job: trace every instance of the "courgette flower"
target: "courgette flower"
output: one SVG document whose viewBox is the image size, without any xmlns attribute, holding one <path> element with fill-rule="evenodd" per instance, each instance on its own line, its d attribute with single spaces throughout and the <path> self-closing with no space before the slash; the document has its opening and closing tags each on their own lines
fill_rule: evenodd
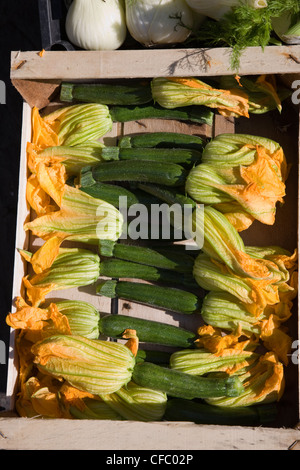
<svg viewBox="0 0 300 470">
<path fill-rule="evenodd" d="M 87 142 L 82 144 L 71 146 L 62 145 L 43 148 L 41 149 L 36 145 L 31 142 L 27 143 L 27 155 L 28 167 L 32 174 L 36 173 L 39 163 L 43 163 L 47 166 L 52 166 L 58 164 L 62 164 L 65 168 L 68 175 L 78 175 L 84 167 L 98 165 L 102 160 L 102 151 L 105 145 L 100 142 Z"/>
<path fill-rule="evenodd" d="M 60 404 L 59 395 L 60 384 L 51 377 L 43 375 L 39 377 L 33 376 L 28 379 L 24 385 L 23 389 L 19 395 L 16 402 L 16 410 L 21 417 L 26 417 L 30 418 L 37 417 L 57 419 L 58 418 L 66 418 L 68 417 L 64 412 Z"/>
<path fill-rule="evenodd" d="M 75 187 L 65 184 L 57 186 L 50 184 L 49 173 L 49 169 L 43 165 L 39 165 L 38 178 L 41 184 L 42 189 L 50 196 L 57 205 L 60 210 L 50 212 L 45 216 L 37 217 L 32 221 L 24 225 L 24 230 L 31 230 L 35 235 L 47 240 L 52 234 L 73 240 L 82 241 L 90 243 L 98 243 L 100 239 L 116 241 L 119 238 L 122 228 L 123 219 L 121 213 L 113 206 L 105 201 L 93 197 Z"/>
<path fill-rule="evenodd" d="M 60 401 L 69 418 L 78 419 L 122 420 L 122 416 L 116 412 L 97 395 L 90 394 L 90 393 L 81 391 L 65 382 L 60 389 Z"/>
<path fill-rule="evenodd" d="M 201 312 L 202 317 L 205 323 L 216 329 L 233 333 L 240 330 L 241 334 L 248 338 L 255 338 L 260 339 L 268 350 L 275 352 L 284 365 L 288 364 L 292 341 L 291 337 L 287 334 L 287 330 L 281 326 L 291 317 L 292 302 L 286 298 L 282 300 L 277 304 L 271 306 L 267 306 L 261 314 L 257 317 L 251 314 L 247 309 L 245 304 L 226 292 L 209 292 L 203 300 Z M 295 293 L 290 291 L 288 292 L 294 297 Z"/>
<path fill-rule="evenodd" d="M 225 215 L 212 207 L 208 206 L 204 206 L 203 213 L 203 217 L 197 217 L 195 210 L 193 214 L 193 222 L 196 239 L 203 240 L 202 252 L 214 259 L 223 263 L 235 274 L 255 279 L 263 279 L 282 280 L 282 271 L 278 268 L 277 264 L 270 259 L 254 253 L 247 252 L 246 248 L 242 239 L 235 227 L 229 222 Z"/>
<path fill-rule="evenodd" d="M 265 355 L 261 356 L 257 362 L 241 370 L 236 373 L 243 384 L 244 390 L 238 397 L 234 398 L 222 397 L 205 399 L 206 402 L 212 405 L 219 406 L 234 407 L 249 406 L 261 403 L 265 404 L 269 403 L 273 403 L 280 400 L 283 394 L 285 387 L 284 369 L 282 363 L 278 361 L 277 356 L 271 352 L 267 352 Z"/>
<path fill-rule="evenodd" d="M 112 129 L 112 120 L 109 112 L 109 108 L 105 105 L 93 103 L 91 104 L 81 104 L 58 108 L 58 109 L 42 117 L 37 107 L 34 107 L 32 111 L 32 143 L 42 149 L 48 147 L 52 147 L 61 145 L 70 146 L 81 144 L 85 142 L 95 142 Z"/>
<path fill-rule="evenodd" d="M 54 334 L 68 334 L 79 335 L 96 340 L 100 336 L 99 327 L 100 313 L 93 305 L 85 301 L 71 300 L 64 300 L 53 302 L 43 308 L 39 307 L 33 307 L 27 304 L 23 298 L 19 297 L 16 300 L 16 312 L 7 314 L 6 322 L 9 326 L 17 330 L 23 330 L 26 338 L 34 343 Z"/>
<path fill-rule="evenodd" d="M 99 325 L 100 317 L 100 313 L 96 307 L 90 303 L 85 301 L 73 300 L 63 300 L 59 301 L 56 301 L 56 306 L 59 312 L 67 318 L 72 335 L 83 336 L 90 339 L 96 339 L 100 337 Z"/>
<path fill-rule="evenodd" d="M 163 418 L 166 408 L 167 400 L 167 396 L 165 393 L 140 386 L 131 381 L 124 387 L 123 387 L 116 392 L 112 394 L 101 395 L 101 398 L 117 413 L 127 420 L 142 421 L 146 422 L 150 421 L 154 422 L 159 421 Z"/>
<path fill-rule="evenodd" d="M 91 251 L 78 248 L 59 248 L 58 254 L 50 267 L 43 270 L 38 269 L 38 273 L 27 275 L 23 277 L 23 283 L 26 289 L 27 295 L 30 302 L 33 307 L 38 307 L 41 303 L 45 301 L 45 296 L 53 291 L 89 285 L 95 282 L 100 277 L 100 261 L 99 256 Z M 33 254 L 23 250 L 19 250 L 24 259 L 34 266 L 32 262 Z"/>
<path fill-rule="evenodd" d="M 274 225 L 277 203 L 283 203 L 285 194 L 285 184 L 288 174 L 288 168 L 282 147 L 277 143 L 269 139 L 241 134 L 221 134 L 210 141 L 203 150 L 202 162 L 191 170 L 186 181 L 186 192 L 195 202 L 211 205 L 226 215 L 229 220 L 238 231 L 245 230 L 256 220 L 268 225 Z"/>
<path fill-rule="evenodd" d="M 295 287 L 291 283 L 289 272 L 286 266 L 281 264 L 277 265 L 276 276 L 265 279 L 256 279 L 240 275 L 234 272 L 227 266 L 223 263 L 213 259 L 204 253 L 200 253 L 195 260 L 193 272 L 195 280 L 200 287 L 208 291 L 219 292 L 226 292 L 232 295 L 243 303 L 248 312 L 257 317 L 263 312 L 267 306 L 274 306 L 280 302 L 280 294 L 291 292 L 295 292 Z"/>
<path fill-rule="evenodd" d="M 239 89 L 249 96 L 249 113 L 256 114 L 262 114 L 277 108 L 280 113 L 282 109 L 282 101 L 291 95 L 290 90 L 277 84 L 275 75 L 266 75 L 265 74 L 258 76 L 245 76 L 239 77 L 230 75 L 228 76 L 222 76 L 219 81 L 220 87 L 226 89 Z"/>
<path fill-rule="evenodd" d="M 16 300 L 16 312 L 7 314 L 6 323 L 11 327 L 17 330 L 24 330 L 24 335 L 26 339 L 34 343 L 54 334 L 54 333 L 71 334 L 71 331 L 67 317 L 60 312 L 57 304 L 52 303 L 46 308 L 33 307 L 27 304 L 23 298 L 19 297 Z"/>
<path fill-rule="evenodd" d="M 170 358 L 170 367 L 172 368 L 189 374 L 202 376 L 203 375 L 214 372 L 223 372 L 230 375 L 254 362 L 257 358 L 257 354 L 253 352 L 230 348 L 225 349 L 218 353 L 214 353 L 205 348 L 201 348 L 199 349 L 177 351 L 172 354 Z"/>
<path fill-rule="evenodd" d="M 30 230 L 32 234 L 46 241 L 45 245 L 40 248 L 39 253 L 35 255 L 36 265 L 40 263 L 42 269 L 49 267 L 56 256 L 59 248 L 64 240 L 69 240 L 92 244 L 98 244 L 100 240 L 107 240 L 116 241 L 121 235 L 123 228 L 123 216 L 119 210 L 105 201 L 95 198 L 77 188 L 65 184 L 64 179 L 60 174 L 58 178 L 54 167 L 47 167 L 43 164 L 38 164 L 37 172 L 32 178 L 38 182 L 36 186 L 39 198 L 41 194 L 48 196 L 43 202 L 40 198 L 37 204 L 35 196 L 36 192 L 27 192 L 27 200 L 34 209 L 38 207 L 44 209 L 39 211 L 41 215 L 24 224 L 24 231 Z M 32 184 L 31 176 L 28 181 L 28 186 Z M 49 209 L 49 198 L 53 202 Z M 59 165 L 58 172 L 63 168 Z"/>
<path fill-rule="evenodd" d="M 97 395 L 114 393 L 124 386 L 130 381 L 135 363 L 135 358 L 129 348 L 122 344 L 113 342 L 98 340 L 92 340 L 81 336 L 65 335 L 55 335 L 36 343 L 32 347 L 32 352 L 34 356 L 34 363 L 41 372 L 65 380 L 72 386 L 86 392 Z"/>
<path fill-rule="evenodd" d="M 154 78 L 151 83 L 153 100 L 161 106 L 169 109 L 186 106 L 195 105 L 201 105 L 217 109 L 220 114 L 227 116 L 242 116 L 249 117 L 249 109 L 248 96 L 242 90 L 236 89 L 231 90 L 217 89 L 195 78 L 184 78 L 170 77 L 166 78 L 163 77 L 159 78 Z"/>
</svg>

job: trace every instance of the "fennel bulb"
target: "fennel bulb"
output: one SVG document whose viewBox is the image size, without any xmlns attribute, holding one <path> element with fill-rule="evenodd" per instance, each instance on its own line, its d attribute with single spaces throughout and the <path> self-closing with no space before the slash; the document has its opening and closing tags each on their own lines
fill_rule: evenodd
<svg viewBox="0 0 300 470">
<path fill-rule="evenodd" d="M 65 25 L 68 38 L 72 44 L 86 50 L 114 50 L 119 48 L 125 40 L 127 32 L 124 5 L 123 0 L 74 0 L 68 11 Z"/>
<path fill-rule="evenodd" d="M 300 44 L 300 14 L 294 15 L 290 12 L 286 12 L 279 17 L 273 19 L 272 25 L 274 30 L 277 35 L 284 43 L 289 44 Z"/>
<path fill-rule="evenodd" d="M 188 38 L 194 25 L 194 14 L 184 0 L 125 0 L 126 20 L 128 31 L 135 40 L 141 44 L 148 47 L 157 45 L 181 43 Z"/>
<path fill-rule="evenodd" d="M 218 21 L 227 13 L 232 9 L 230 8 L 237 6 L 241 3 L 240 0 L 186 0 L 186 2 L 190 7 L 193 10 L 198 13 Z M 242 3 L 246 4 L 254 9 L 263 8 L 267 7 L 267 0 L 242 0 Z"/>
</svg>

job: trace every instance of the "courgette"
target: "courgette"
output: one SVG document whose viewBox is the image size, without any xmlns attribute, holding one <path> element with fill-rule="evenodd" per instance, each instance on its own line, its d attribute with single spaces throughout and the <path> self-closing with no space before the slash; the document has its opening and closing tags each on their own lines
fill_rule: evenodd
<svg viewBox="0 0 300 470">
<path fill-rule="evenodd" d="M 115 184 L 104 183 L 98 182 L 91 182 L 91 184 L 86 184 L 88 183 L 83 177 L 80 190 L 92 196 L 92 197 L 106 201 L 111 204 L 117 208 L 121 208 L 126 197 L 126 202 L 127 208 L 135 204 L 142 204 L 149 207 L 153 204 L 160 204 L 160 200 L 155 197 L 140 190 L 136 190 L 132 191 L 122 186 Z"/>
<path fill-rule="evenodd" d="M 128 160 L 130 161 L 109 161 L 101 163 L 94 167 L 89 169 L 90 175 L 96 182 L 142 182 L 155 183 L 160 185 L 173 186 L 181 186 L 185 184 L 186 179 L 188 172 L 179 164 L 163 162 L 153 162 L 145 160 L 137 162 Z"/>
<path fill-rule="evenodd" d="M 81 84 L 67 83 L 63 82 L 61 86 L 60 95 L 60 100 L 64 102 L 71 102 L 76 101 L 88 103 L 99 103 L 107 105 L 138 105 L 153 102 L 150 84 L 144 82 L 127 85 L 105 84 Z"/>
<path fill-rule="evenodd" d="M 276 404 L 274 403 L 243 407 L 225 407 L 215 406 L 200 402 L 177 398 L 173 398 L 168 400 L 166 409 L 164 419 L 168 421 L 190 421 L 199 424 L 232 425 L 235 426 L 257 426 L 269 424 L 275 421 L 278 413 Z"/>
<path fill-rule="evenodd" d="M 197 296 L 191 292 L 171 287 L 160 286 L 142 283 L 127 281 L 107 280 L 99 283 L 96 287 L 96 293 L 111 298 L 119 298 L 170 311 L 185 314 L 200 313 L 201 310 L 202 300 Z"/>
<path fill-rule="evenodd" d="M 129 206 L 140 203 L 138 199 L 134 192 L 130 191 L 126 188 L 114 184 L 104 183 L 99 183 L 95 182 L 89 185 L 85 185 L 83 180 L 83 184 L 80 188 L 80 190 L 86 193 L 95 198 L 103 200 L 113 205 L 114 207 L 119 208 L 120 202 L 120 197 L 126 197 L 128 207 Z"/>
<path fill-rule="evenodd" d="M 120 138 L 118 144 L 120 148 L 177 148 L 194 149 L 202 152 L 203 148 L 205 144 L 204 140 L 199 136 L 173 132 L 151 132 L 149 133 L 142 133 L 130 136 L 124 136 Z"/>
<path fill-rule="evenodd" d="M 168 365 L 171 353 L 167 351 L 158 350 L 154 349 L 153 350 L 143 349 L 139 348 L 137 353 L 136 356 L 136 363 L 147 362 L 149 362 L 162 365 Z"/>
<path fill-rule="evenodd" d="M 207 398 L 223 396 L 237 397 L 243 392 L 243 386 L 240 380 L 237 376 L 232 376 L 220 378 L 204 377 L 195 376 L 174 370 L 155 364 L 148 362 L 143 362 L 135 365 L 133 372 L 132 378 L 135 383 L 141 386 L 164 392 L 170 397 L 179 398 L 184 398 L 190 400 L 198 398 Z"/>
<path fill-rule="evenodd" d="M 123 122 L 134 121 L 142 119 L 167 119 L 195 122 L 199 124 L 203 124 L 212 125 L 214 113 L 207 107 L 197 105 L 178 108 L 176 109 L 167 109 L 155 104 L 145 104 L 138 106 L 111 106 L 109 110 L 111 118 L 115 122 Z"/>
<path fill-rule="evenodd" d="M 167 188 L 153 184 L 147 184 L 139 183 L 138 188 L 148 193 L 171 206 L 174 204 L 179 204 L 183 209 L 188 205 L 192 210 L 197 207 L 197 203 L 195 201 L 184 194 L 177 191 L 173 189 Z"/>
<path fill-rule="evenodd" d="M 191 273 L 190 276 L 170 270 L 160 269 L 154 266 L 148 266 L 143 264 L 113 258 L 111 259 L 106 259 L 101 261 L 100 268 L 100 275 L 105 277 L 114 278 L 120 278 L 139 279 L 147 281 L 167 283 L 173 284 L 190 285 L 193 281 L 193 277 Z M 193 284 L 194 288 L 198 284 Z"/>
<path fill-rule="evenodd" d="M 182 148 L 131 148 L 109 147 L 102 148 L 101 156 L 103 160 L 108 161 L 114 160 L 115 161 L 128 161 L 132 160 L 139 163 L 143 160 L 146 160 L 156 162 L 165 162 L 176 163 L 184 165 L 199 164 L 201 160 L 202 154 L 200 151 L 194 149 Z"/>
<path fill-rule="evenodd" d="M 112 338 L 119 339 L 123 337 L 123 334 L 126 329 L 132 329 L 136 331 L 139 341 L 147 343 L 152 343 L 165 346 L 184 348 L 192 348 L 197 337 L 195 333 L 176 326 L 167 324 L 160 322 L 118 314 L 119 315 L 106 315 L 101 318 L 99 324 L 100 333 Z"/>
<path fill-rule="evenodd" d="M 126 243 L 111 242 L 111 251 L 110 255 L 119 259 L 133 262 L 168 270 L 173 270 L 180 273 L 185 273 L 192 274 L 194 262 L 194 258 L 190 255 L 182 250 L 180 246 L 176 245 L 172 248 L 164 248 L 160 247 L 156 249 L 145 246 L 125 244 Z M 99 248 L 101 255 L 101 244 Z"/>
</svg>

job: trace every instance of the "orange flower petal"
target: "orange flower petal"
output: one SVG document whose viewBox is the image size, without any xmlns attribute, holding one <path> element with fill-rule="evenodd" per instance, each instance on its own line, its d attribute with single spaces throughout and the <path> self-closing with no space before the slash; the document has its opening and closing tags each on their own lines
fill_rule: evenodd
<svg viewBox="0 0 300 470">
<path fill-rule="evenodd" d="M 57 133 L 53 129 L 40 115 L 39 111 L 37 107 L 33 107 L 32 112 L 32 143 L 35 144 L 41 148 L 44 148 L 52 146 L 59 145 L 59 141 Z"/>
<path fill-rule="evenodd" d="M 136 356 L 138 351 L 139 345 L 139 340 L 137 336 L 136 331 L 131 329 L 126 329 L 123 334 L 122 336 L 124 339 L 128 339 L 128 340 L 125 345 L 126 347 L 130 349 L 134 356 Z"/>
<path fill-rule="evenodd" d="M 35 273 L 41 273 L 45 270 L 51 267 L 59 253 L 59 249 L 62 243 L 67 236 L 66 234 L 61 236 L 53 236 L 46 241 L 32 256 L 30 261 L 32 266 Z"/>
<path fill-rule="evenodd" d="M 48 308 L 33 307 L 26 304 L 25 301 L 18 299 L 16 312 L 8 314 L 6 318 L 7 324 L 13 328 L 18 329 L 26 330 L 25 333 L 26 339 L 34 343 L 54 334 L 60 333 L 61 334 L 71 334 L 69 323 L 67 317 L 59 312 L 57 306 L 52 302 Z"/>
<path fill-rule="evenodd" d="M 275 352 L 284 365 L 288 365 L 289 360 L 288 358 L 291 351 L 292 339 L 283 331 L 277 328 L 276 319 L 272 314 L 268 319 L 260 323 L 261 331 L 260 337 L 264 343 L 265 347 L 269 350 Z"/>
<path fill-rule="evenodd" d="M 260 391 L 256 396 L 256 399 L 258 399 L 265 396 L 267 400 L 269 395 L 277 395 L 277 401 L 279 401 L 283 393 L 285 384 L 284 377 L 284 373 L 283 366 L 277 359 L 276 354 L 269 352 L 262 357 L 260 361 L 262 366 L 271 371 L 270 375 L 265 382 L 263 387 Z"/>
<path fill-rule="evenodd" d="M 26 290 L 27 294 L 29 300 L 33 307 L 34 306 L 38 306 L 45 301 L 45 299 L 46 295 L 56 288 L 56 285 L 52 283 L 44 286 L 42 287 L 38 287 L 34 285 L 34 281 L 41 278 L 36 278 L 34 277 L 30 282 L 27 275 L 26 277 L 23 277 L 23 283 L 27 291 Z M 39 274 L 35 276 L 40 276 L 40 274 Z"/>
<path fill-rule="evenodd" d="M 51 203 L 51 199 L 49 195 L 41 188 L 40 184 L 36 175 L 32 174 L 27 180 L 26 191 L 26 199 L 30 206 L 35 212 L 37 216 L 41 216 L 53 211 L 58 207 Z"/>
<path fill-rule="evenodd" d="M 51 166 L 47 166 L 43 163 L 39 163 L 37 166 L 37 178 L 41 187 L 56 203 L 60 208 L 66 181 L 66 171 L 64 165 L 60 164 L 56 164 Z"/>
<path fill-rule="evenodd" d="M 242 335 L 240 327 L 236 332 L 229 334 L 223 335 L 221 330 L 210 325 L 206 325 L 201 327 L 197 331 L 199 338 L 195 342 L 197 347 L 203 347 L 209 351 L 217 355 L 222 355 L 225 350 L 229 349 L 237 351 L 238 350 L 242 351 L 247 347 L 253 344 L 253 340 L 248 339 L 244 341 L 240 341 L 240 338 Z"/>
</svg>

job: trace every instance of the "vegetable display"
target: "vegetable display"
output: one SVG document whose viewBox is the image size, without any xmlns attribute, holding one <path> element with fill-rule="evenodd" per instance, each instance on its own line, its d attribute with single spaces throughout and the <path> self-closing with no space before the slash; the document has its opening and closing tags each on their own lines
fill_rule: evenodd
<svg viewBox="0 0 300 470">
<path fill-rule="evenodd" d="M 138 119 L 178 121 L 211 128 L 217 114 L 227 118 L 251 120 L 253 114 L 280 113 L 289 91 L 278 87 L 274 77 L 242 77 L 240 94 L 238 77 L 231 76 L 206 83 L 196 78 L 157 77 L 146 83 L 114 85 L 62 83 L 59 108 L 47 114 L 36 108 L 32 109 L 32 139 L 27 145 L 28 171 L 26 198 L 32 214 L 23 229 L 42 242 L 36 249 L 18 251 L 29 268 L 22 281 L 25 296 L 16 298 L 16 310 L 7 314 L 6 323 L 18 333 L 16 343 L 20 364 L 16 410 L 21 417 L 150 421 L 187 419 L 196 423 L 236 425 L 264 425 L 276 420 L 276 406 L 285 392 L 285 371 L 291 352 L 292 338 L 285 324 L 292 315 L 293 302 L 297 295 L 297 249 L 291 252 L 280 246 L 246 244 L 241 236 L 253 223 L 274 226 L 279 203 L 284 208 L 289 165 L 281 143 L 265 137 L 239 133 L 225 133 L 205 138 L 199 130 L 192 135 L 161 130 L 127 135 L 125 122 Z M 121 197 L 127 198 L 128 208 L 162 205 L 169 210 L 175 205 L 181 214 L 188 205 L 190 230 L 183 233 L 180 243 L 173 243 L 171 236 L 161 244 L 158 238 L 140 244 L 126 233 L 130 222 L 122 211 Z M 154 33 L 148 2 L 128 1 L 124 6 L 137 16 L 147 9 L 148 19 L 143 19 L 143 32 Z M 123 301 L 124 311 L 116 314 L 98 310 L 98 301 Z M 69 290 L 89 286 L 91 303 L 77 297 Z M 114 123 L 120 124 L 121 136 L 112 142 L 107 137 Z M 151 309 L 166 321 L 145 317 L 142 310 Z M 169 222 L 174 229 L 179 225 L 174 213 Z M 63 291 L 63 299 L 50 298 L 55 291 Z M 130 310 L 136 304 L 141 314 Z M 183 327 L 190 319 L 194 327 Z M 260 10 L 268 7 L 259 3 Z"/>
</svg>

